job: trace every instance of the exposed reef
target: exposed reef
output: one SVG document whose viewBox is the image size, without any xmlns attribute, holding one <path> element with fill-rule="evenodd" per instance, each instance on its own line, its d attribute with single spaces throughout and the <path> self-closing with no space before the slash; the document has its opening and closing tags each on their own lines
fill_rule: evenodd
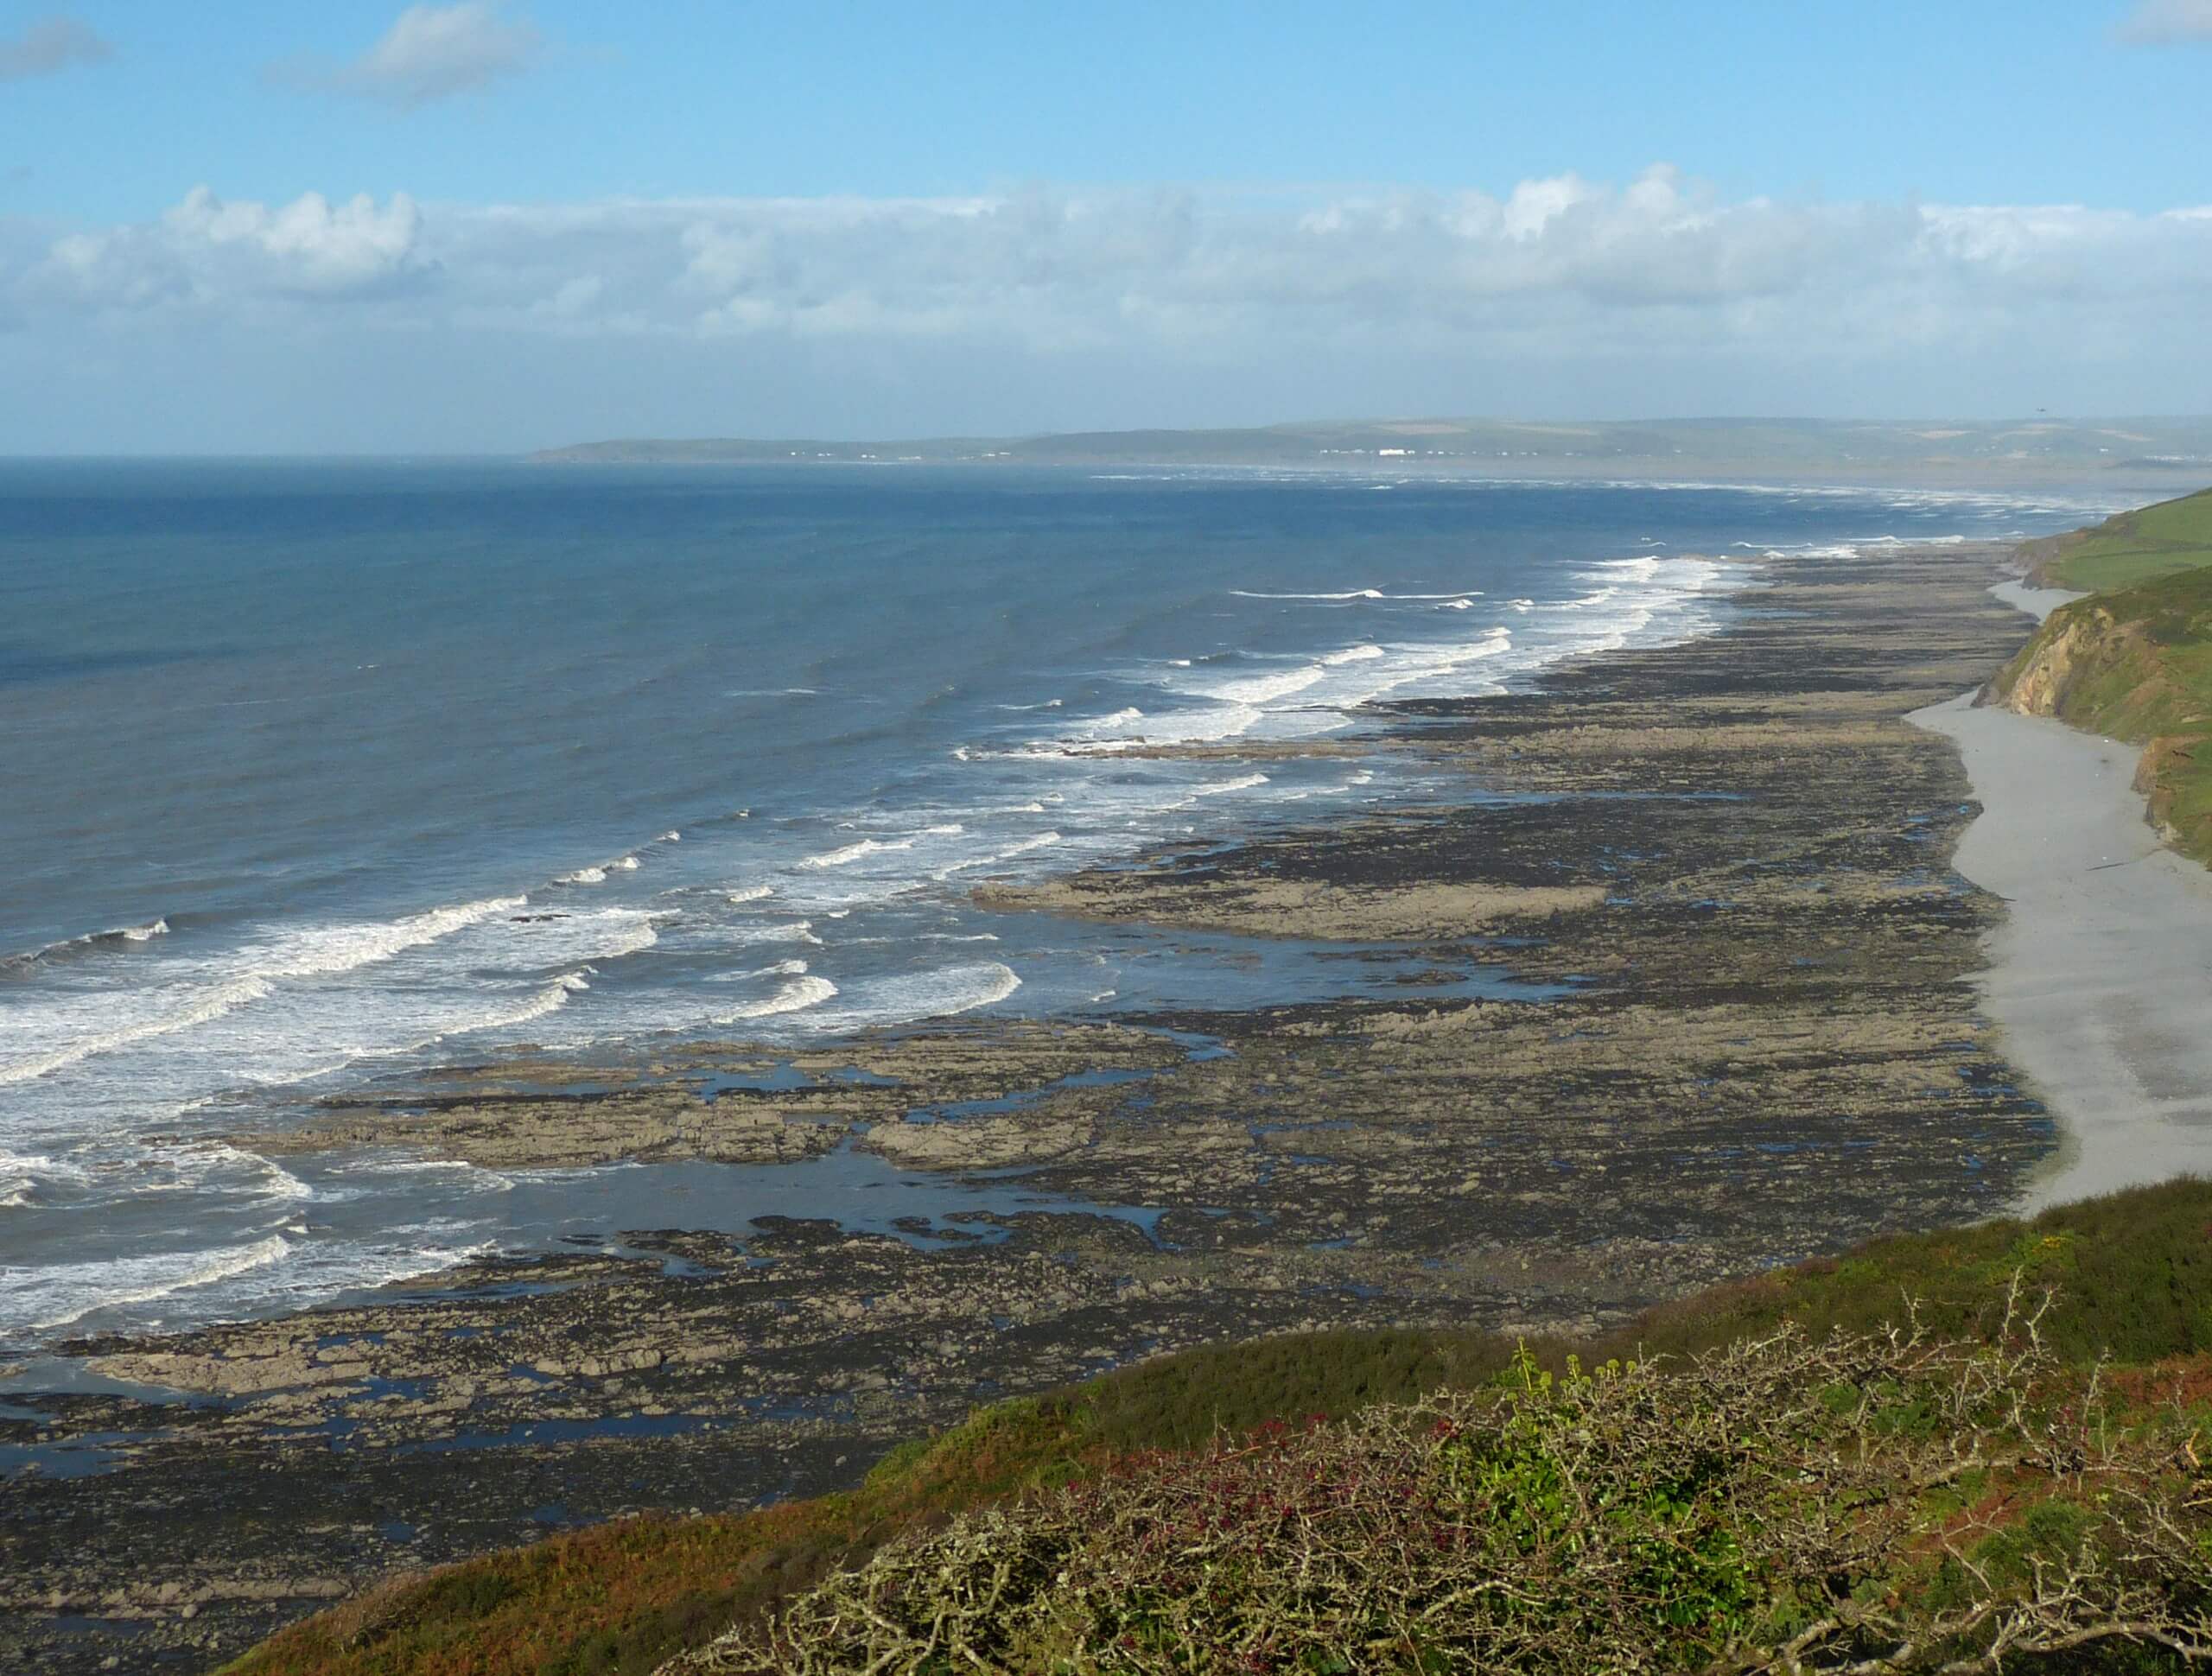
<svg viewBox="0 0 2212 1676">
<path fill-rule="evenodd" d="M 729 1232 L 627 1230 L 598 1247 L 483 1263 L 341 1307 L 169 1337 L 71 1346 L 99 1374 L 188 1393 L 189 1402 L 128 1387 L 11 1400 L 0 1413 L 0 1666 L 68 1672 L 235 1649 L 350 1583 L 639 1507 L 733 1508 L 846 1482 L 893 1441 L 952 1420 L 969 1405 L 1185 1344 L 1313 1326 L 1400 1323 L 1592 1330 L 1688 1289 L 1891 1229 L 1931 1228 L 2002 1209 L 2055 1143 L 1975 1010 L 1980 939 L 2002 909 L 1948 867 L 1972 805 L 1955 748 L 1902 718 L 1985 682 L 2022 641 L 2024 620 L 1988 595 L 1998 550 L 1955 547 L 1775 560 L 1726 632 L 1685 646 L 1598 657 L 1509 697 L 1412 702 L 1371 713 L 1370 741 L 1464 780 L 1465 800 L 1174 853 L 988 900 L 1154 924 L 1333 940 L 1387 981 L 1353 1000 L 1052 1025 L 970 1019 L 792 1056 L 741 1043 L 702 1044 L 618 1067 L 522 1058 L 340 1106 L 257 1148 L 402 1148 L 497 1167 L 641 1159 L 702 1170 L 868 1168 L 970 1198 L 944 1214 L 869 1231 L 800 1215 Z M 1508 962 L 1520 984 L 1469 997 L 1433 981 L 1471 962 Z"/>
</svg>

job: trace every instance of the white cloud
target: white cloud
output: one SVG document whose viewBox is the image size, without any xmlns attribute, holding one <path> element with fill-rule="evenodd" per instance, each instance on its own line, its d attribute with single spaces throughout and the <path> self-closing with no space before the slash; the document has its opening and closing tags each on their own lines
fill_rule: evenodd
<svg viewBox="0 0 2212 1676">
<path fill-rule="evenodd" d="M 57 73 L 73 66 L 99 62 L 114 55 L 111 45 L 87 26 L 68 16 L 55 15 L 34 22 L 17 38 L 0 41 L 0 83 Z"/>
<path fill-rule="evenodd" d="M 2141 43 L 2164 44 L 2188 41 L 2212 41 L 2212 0 L 2141 0 L 2135 10 L 2120 27 L 2122 38 Z"/>
<path fill-rule="evenodd" d="M 1196 344 L 1204 352 L 1275 341 L 1547 344 L 1565 355 L 1642 342 L 1656 348 L 1710 341 L 1797 352 L 1850 326 L 1878 345 L 1936 327 L 1969 332 L 2058 302 L 2082 311 L 2139 309 L 2164 297 L 2212 308 L 2212 218 L 2194 208 L 2155 216 L 2074 206 L 1955 206 L 1731 201 L 1658 167 L 1618 189 L 1566 176 L 1522 182 L 1503 196 L 1403 191 L 1286 204 L 1173 191 L 1069 194 L 1044 189 L 977 198 L 639 200 L 565 206 L 418 208 L 412 200 L 225 203 L 202 187 L 156 222 L 80 232 L 54 241 L 9 284 L 22 308 L 154 313 L 349 302 L 391 319 L 476 330 L 1001 342 L 1039 351 Z"/>
<path fill-rule="evenodd" d="M 461 0 L 451 5 L 415 4 L 404 10 L 385 35 L 359 58 L 341 65 L 295 60 L 271 67 L 277 79 L 309 88 L 359 96 L 410 110 L 528 70 L 543 51 L 543 37 L 527 19 L 508 17 L 495 0 Z"/>
<path fill-rule="evenodd" d="M 139 313 L 188 308 L 225 311 L 259 302 L 327 301 L 384 294 L 428 270 L 417 248 L 423 218 L 411 199 L 398 194 L 381 208 L 365 194 L 334 206 L 314 192 L 277 208 L 254 202 L 226 203 L 201 186 L 156 222 L 72 234 L 58 239 L 16 287 L 29 305 Z"/>
<path fill-rule="evenodd" d="M 1733 199 L 1662 167 L 1617 187 L 1564 176 L 1524 181 L 1502 193 L 1390 190 L 1325 194 L 1033 189 L 964 198 L 621 200 L 544 206 L 418 205 L 409 198 L 225 202 L 203 187 L 156 219 L 61 232 L 0 216 L 0 348 L 142 365 L 222 345 L 240 378 L 260 358 L 290 402 L 308 402 L 278 371 L 303 354 L 330 358 L 315 399 L 346 405 L 347 390 L 410 377 L 451 391 L 474 377 L 484 426 L 544 424 L 554 436 L 608 429 L 605 390 L 628 390 L 633 429 L 678 425 L 677 409 L 721 430 L 1028 429 L 1117 415 L 1134 423 L 1386 409 L 1837 410 L 1886 389 L 1900 410 L 1986 412 L 2003 390 L 2083 410 L 2194 410 L 2212 369 L 2212 210 L 2190 206 L 2152 214 L 2079 206 L 1955 206 Z M 499 392 L 574 386 L 569 417 L 533 397 L 525 415 Z M 353 446 L 382 434 L 366 402 Z"/>
</svg>

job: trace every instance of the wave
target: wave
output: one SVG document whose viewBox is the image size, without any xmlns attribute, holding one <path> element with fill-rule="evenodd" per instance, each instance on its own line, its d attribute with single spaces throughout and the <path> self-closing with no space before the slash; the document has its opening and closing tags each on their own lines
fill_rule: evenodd
<svg viewBox="0 0 2212 1676">
<path fill-rule="evenodd" d="M 594 866 L 579 869 L 570 873 L 557 875 L 553 882 L 558 885 L 594 885 L 604 882 L 608 875 L 605 867 Z"/>
<path fill-rule="evenodd" d="M 838 995 L 837 987 L 824 978 L 804 975 L 785 984 L 766 999 L 713 1019 L 711 1024 L 728 1025 L 804 1010 L 817 1006 Z"/>
<path fill-rule="evenodd" d="M 305 1201 L 315 1197 L 313 1188 L 273 1159 L 224 1141 L 171 1153 L 166 1160 L 177 1175 L 175 1185 L 194 1188 L 213 1184 L 219 1177 L 244 1175 L 245 1180 L 224 1183 L 233 1190 L 249 1190 L 258 1197 L 283 1201 Z"/>
<path fill-rule="evenodd" d="M 17 1153 L 0 1147 L 0 1208 L 22 1208 L 30 1204 L 41 1183 L 58 1181 L 79 1186 L 90 1179 L 84 1167 L 41 1154 Z"/>
<path fill-rule="evenodd" d="M 1236 705 L 1250 706 L 1261 705 L 1307 689 L 1324 678 L 1327 671 L 1325 664 L 1315 663 L 1295 669 L 1190 689 L 1199 695 Z"/>
<path fill-rule="evenodd" d="M 1048 831 L 1017 841 L 988 854 L 956 862 L 935 873 L 932 877 L 942 881 L 957 873 L 978 867 L 997 865 L 1042 848 L 1057 845 L 1065 841 L 1058 831 Z"/>
<path fill-rule="evenodd" d="M 273 994 L 272 984 L 259 976 L 248 976 L 200 993 L 187 1006 L 165 1013 L 86 1037 L 40 1056 L 0 1063 L 0 1087 L 29 1082 L 99 1055 L 143 1041 L 213 1022 L 238 1007 Z"/>
<path fill-rule="evenodd" d="M 1151 715 L 1132 709 L 1088 725 L 1076 735 L 1033 742 L 1027 750 L 1013 754 L 1026 756 L 1115 755 L 1141 746 L 1211 743 L 1242 735 L 1265 718 L 1266 712 L 1253 703 L 1224 703 L 1216 707 Z M 1107 726 L 1123 718 L 1146 724 L 1141 731 L 1126 731 L 1116 737 L 1104 734 Z"/>
<path fill-rule="evenodd" d="M 875 854 L 908 850 L 913 848 L 914 840 L 892 841 L 865 839 L 836 849 L 802 858 L 800 865 L 818 869 L 824 869 L 846 866 Z"/>
<path fill-rule="evenodd" d="M 292 1241 L 281 1232 L 248 1245 L 211 1252 L 193 1252 L 0 1272 L 0 1318 L 22 1320 L 31 1331 L 46 1331 L 73 1324 L 99 1311 L 143 1305 L 280 1262 L 293 1250 Z"/>
<path fill-rule="evenodd" d="M 874 981 L 854 999 L 855 1003 L 823 1021 L 827 1027 L 845 1030 L 951 1016 L 1002 1002 L 1021 988 L 1021 979 L 1008 967 L 995 961 L 950 967 Z"/>
<path fill-rule="evenodd" d="M 22 969 L 75 952 L 93 950 L 105 947 L 142 943 L 170 933 L 171 928 L 164 917 L 143 924 L 87 933 L 49 943 L 35 949 L 0 957 L 0 970 Z"/>
<path fill-rule="evenodd" d="M 813 932 L 811 919 L 802 917 L 789 921 L 750 924 L 722 929 L 716 934 L 721 939 L 739 946 L 755 944 L 793 942 L 821 946 L 822 939 Z"/>
<path fill-rule="evenodd" d="M 733 889 L 725 892 L 726 899 L 733 905 L 741 905 L 762 899 L 773 894 L 773 886 L 766 884 Z"/>
<path fill-rule="evenodd" d="M 1385 602 L 1424 602 L 1481 597 L 1481 591 L 1389 593 L 1377 588 L 1370 587 L 1336 592 L 1275 593 L 1231 589 L 1233 596 L 1256 600 L 1339 603 L 1358 600 Z"/>
<path fill-rule="evenodd" d="M 588 991 L 590 985 L 583 970 L 564 974 L 515 1007 L 503 1010 L 442 1030 L 433 1040 L 442 1040 L 456 1036 L 516 1027 L 544 1018 L 563 1007 L 573 995 Z"/>
<path fill-rule="evenodd" d="M 510 896 L 483 899 L 430 911 L 389 922 L 335 926 L 298 934 L 286 940 L 293 948 L 257 970 L 255 975 L 279 979 L 334 975 L 387 960 L 408 949 L 443 938 L 487 918 L 527 905 L 527 896 Z"/>
<path fill-rule="evenodd" d="M 1252 789 L 1270 783 L 1268 775 L 1255 772 L 1226 781 L 1207 784 L 1196 788 L 1191 795 L 1195 797 L 1221 795 Z"/>
<path fill-rule="evenodd" d="M 935 975 L 938 986 L 924 1017 L 945 1017 L 993 1005 L 1008 999 L 1022 987 L 1020 978 L 1009 968 L 995 962 L 971 968 L 956 968 Z"/>
</svg>

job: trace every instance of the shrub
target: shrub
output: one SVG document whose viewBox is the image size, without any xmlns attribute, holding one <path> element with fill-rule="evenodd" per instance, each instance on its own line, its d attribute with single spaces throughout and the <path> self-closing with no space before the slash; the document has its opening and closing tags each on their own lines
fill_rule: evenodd
<svg viewBox="0 0 2212 1676">
<path fill-rule="evenodd" d="M 2108 1412 L 2097 1373 L 2067 1374 L 2042 1340 L 2045 1300 L 2024 1311 L 2017 1279 L 1988 1343 L 1940 1338 L 1919 1330 L 1810 1337 L 1789 1326 L 1670 1366 L 1615 1362 L 1554 1376 L 1524 1352 L 1489 1387 L 1371 1408 L 1351 1420 L 1274 1425 L 1195 1455 L 1145 1455 L 1107 1475 L 887 1546 L 865 1565 L 798 1597 L 773 1623 L 741 1630 L 668 1667 L 690 1676 L 875 1672 L 1200 1673 L 1642 1672 L 1686 1669 L 1988 1672 L 2062 1652 L 2076 1669 L 2143 1654 L 2167 1669 L 2212 1660 L 2212 1492 L 2185 1416 L 2131 1430 Z"/>
</svg>

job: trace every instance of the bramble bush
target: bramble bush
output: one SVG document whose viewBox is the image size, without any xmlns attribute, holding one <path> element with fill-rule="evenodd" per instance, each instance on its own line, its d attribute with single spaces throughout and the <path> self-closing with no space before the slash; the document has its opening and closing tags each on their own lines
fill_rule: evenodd
<svg viewBox="0 0 2212 1676">
<path fill-rule="evenodd" d="M 2015 1667 L 2164 1671 L 2212 1666 L 2212 1492 L 2201 1420 L 2179 1401 L 2122 1425 L 2106 1400 L 2102 1368 L 2067 1369 L 2044 1342 L 2049 1294 L 2028 1304 L 2016 1273 L 1994 1333 L 1971 1342 L 1905 1328 L 1814 1337 L 1789 1324 L 1679 1362 L 1614 1361 L 1554 1375 L 1525 1351 L 1490 1386 L 1294 1425 L 1277 1423 L 1195 1454 L 1141 1454 L 1102 1476 L 894 1542 L 757 1623 L 673 1661 L 669 1676 L 1001 1673 L 1428 1676 L 1441 1672 L 1997 1672 Z"/>
</svg>

